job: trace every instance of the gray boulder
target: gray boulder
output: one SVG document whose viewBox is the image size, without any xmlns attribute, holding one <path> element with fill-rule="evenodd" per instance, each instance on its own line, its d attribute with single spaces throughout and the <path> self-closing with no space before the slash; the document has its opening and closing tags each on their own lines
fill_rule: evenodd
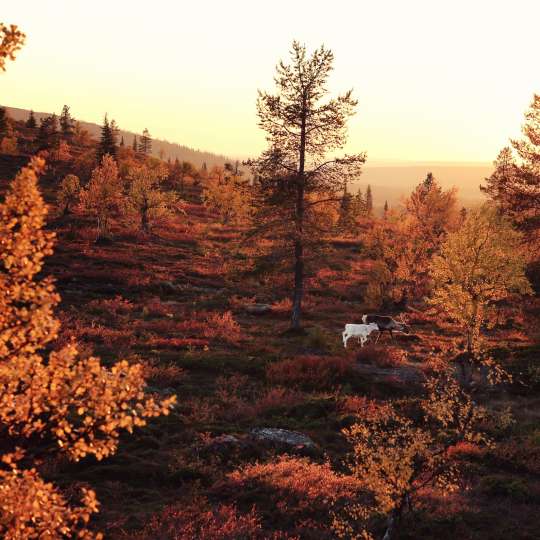
<svg viewBox="0 0 540 540">
<path fill-rule="evenodd" d="M 278 428 L 253 428 L 250 432 L 250 434 L 254 439 L 283 446 L 294 448 L 315 449 L 316 445 L 311 438 L 301 433 Z"/>
<path fill-rule="evenodd" d="M 271 312 L 272 308 L 271 305 L 267 304 L 248 304 L 244 306 L 244 308 L 246 312 L 251 314 L 260 315 L 265 314 Z"/>
</svg>

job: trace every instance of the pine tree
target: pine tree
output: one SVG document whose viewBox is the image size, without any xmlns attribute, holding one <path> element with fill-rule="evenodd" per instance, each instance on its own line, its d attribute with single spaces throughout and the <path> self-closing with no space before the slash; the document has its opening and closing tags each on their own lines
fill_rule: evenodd
<svg viewBox="0 0 540 540">
<path fill-rule="evenodd" d="M 369 218 L 372 215 L 373 211 L 373 199 L 371 187 L 369 184 L 367 187 L 365 199 L 365 208 L 366 214 Z"/>
<path fill-rule="evenodd" d="M 277 65 L 275 81 L 277 91 L 275 95 L 260 91 L 257 103 L 259 126 L 266 131 L 269 148 L 256 160 L 250 162 L 253 175 L 259 178 L 257 189 L 257 228 L 261 235 L 271 233 L 287 242 L 293 261 L 294 282 L 292 298 L 291 330 L 300 330 L 306 268 L 306 247 L 313 242 L 321 241 L 326 224 L 318 213 L 330 200 L 338 203 L 345 179 L 357 176 L 365 158 L 363 154 L 349 155 L 339 159 L 325 158 L 327 154 L 343 147 L 346 141 L 347 119 L 353 115 L 357 103 L 350 91 L 334 99 L 322 102 L 328 93 L 326 86 L 333 64 L 333 53 L 322 46 L 309 57 L 304 46 L 293 41 L 290 64 L 281 63 Z M 310 255 L 316 256 L 316 251 L 309 249 Z"/>
<path fill-rule="evenodd" d="M 384 209 L 383 208 L 384 215 L 384 219 L 386 219 L 388 214 L 389 208 L 387 200 L 385 200 Z"/>
<path fill-rule="evenodd" d="M 121 138 L 120 145 L 120 147 L 124 147 L 125 146 L 124 137 L 123 135 Z"/>
<path fill-rule="evenodd" d="M 101 136 L 97 151 L 97 158 L 98 162 L 101 162 L 104 156 L 109 155 L 116 159 L 116 151 L 115 134 L 114 130 L 115 126 L 114 119 L 110 125 L 108 120 L 107 113 L 104 118 L 103 125 L 101 129 Z"/>
<path fill-rule="evenodd" d="M 136 135 L 134 135 L 132 145 L 132 150 L 135 152 L 139 151 L 138 150 L 138 144 Z"/>
<path fill-rule="evenodd" d="M 353 201 L 353 211 L 356 217 L 360 217 L 365 215 L 365 211 L 366 203 L 361 188 L 359 187 Z"/>
<path fill-rule="evenodd" d="M 58 123 L 57 118 L 55 114 L 49 116 L 42 119 L 40 125 L 37 138 L 38 146 L 38 150 L 54 148 L 58 141 Z"/>
<path fill-rule="evenodd" d="M 345 182 L 343 193 L 340 203 L 339 212 L 338 227 L 348 232 L 349 232 L 354 223 L 354 203 L 352 195 L 348 191 L 347 186 L 347 182 Z"/>
<path fill-rule="evenodd" d="M 120 130 L 115 120 L 113 118 L 110 123 L 110 128 L 112 141 L 112 145 L 114 149 L 115 154 L 118 146 L 118 141 Z"/>
<path fill-rule="evenodd" d="M 138 151 L 145 155 L 149 155 L 151 153 L 152 145 L 152 140 L 150 136 L 150 134 L 147 128 L 145 128 L 140 139 Z"/>
<path fill-rule="evenodd" d="M 32 109 L 29 114 L 29 116 L 25 124 L 27 128 L 34 129 L 37 127 L 37 123 L 34 115 L 34 111 Z"/>
<path fill-rule="evenodd" d="M 0 139 L 7 135 L 8 129 L 8 118 L 6 109 L 4 107 L 0 107 Z"/>
<path fill-rule="evenodd" d="M 70 114 L 70 109 L 68 105 L 64 105 L 60 117 L 60 127 L 62 135 L 66 139 L 70 138 L 73 133 L 74 127 L 74 120 Z"/>
</svg>

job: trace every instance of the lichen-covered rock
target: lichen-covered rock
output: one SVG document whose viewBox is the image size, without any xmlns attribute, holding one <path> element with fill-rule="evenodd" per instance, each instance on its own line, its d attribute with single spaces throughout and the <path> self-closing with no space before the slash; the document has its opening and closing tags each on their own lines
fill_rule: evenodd
<svg viewBox="0 0 540 540">
<path fill-rule="evenodd" d="M 278 428 L 255 428 L 250 431 L 250 435 L 255 439 L 272 443 L 288 446 L 292 448 L 316 449 L 316 445 L 312 439 L 301 433 Z"/>
<path fill-rule="evenodd" d="M 269 313 L 272 309 L 271 305 L 267 304 L 248 304 L 244 306 L 244 308 L 247 313 L 258 315 Z"/>
</svg>

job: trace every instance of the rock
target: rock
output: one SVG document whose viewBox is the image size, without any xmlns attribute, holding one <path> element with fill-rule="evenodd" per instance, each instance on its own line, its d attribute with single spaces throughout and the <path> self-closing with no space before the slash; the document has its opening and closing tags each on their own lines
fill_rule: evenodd
<svg viewBox="0 0 540 540">
<path fill-rule="evenodd" d="M 403 383 L 422 383 L 425 379 L 424 373 L 418 368 L 411 366 L 407 366 L 391 368 L 382 368 L 374 365 L 356 364 L 355 370 L 371 378 L 376 381 L 399 381 Z"/>
<path fill-rule="evenodd" d="M 182 292 L 182 291 L 181 287 L 170 281 L 163 281 L 158 284 L 158 285 L 161 289 L 164 292 L 173 293 L 177 293 Z"/>
<path fill-rule="evenodd" d="M 272 306 L 268 304 L 248 304 L 244 306 L 244 308 L 247 313 L 258 315 L 265 314 L 271 312 L 272 308 Z"/>
<path fill-rule="evenodd" d="M 250 431 L 250 435 L 254 438 L 258 440 L 292 448 L 301 449 L 315 449 L 316 445 L 312 439 L 301 433 L 278 428 L 254 428 Z"/>
</svg>

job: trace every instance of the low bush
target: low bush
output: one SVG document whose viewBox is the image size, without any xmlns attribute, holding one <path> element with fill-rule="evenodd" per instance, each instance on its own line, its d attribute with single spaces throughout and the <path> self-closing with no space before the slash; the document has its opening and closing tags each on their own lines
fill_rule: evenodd
<svg viewBox="0 0 540 540">
<path fill-rule="evenodd" d="M 145 380 L 151 384 L 155 384 L 159 386 L 166 387 L 175 386 L 184 379 L 186 375 L 185 370 L 174 364 L 161 365 L 156 362 L 151 363 L 147 362 L 143 364 L 143 372 Z"/>
<path fill-rule="evenodd" d="M 111 299 L 100 299 L 92 300 L 88 305 L 88 310 L 101 314 L 111 316 L 109 315 L 117 316 L 126 315 L 133 312 L 136 308 L 134 304 L 120 295 L 118 295 Z"/>
<path fill-rule="evenodd" d="M 318 538 L 316 530 L 326 529 L 330 525 L 331 512 L 356 500 L 362 488 L 359 479 L 334 472 L 328 463 L 320 464 L 314 463 L 306 458 L 293 457 L 285 455 L 272 462 L 250 464 L 227 475 L 226 479 L 217 483 L 212 490 L 223 496 L 242 502 L 253 501 L 254 497 L 260 500 L 261 509 L 277 514 L 295 534 L 300 533 L 302 538 Z M 309 534 L 302 534 L 302 528 L 308 525 Z"/>
<path fill-rule="evenodd" d="M 348 376 L 353 373 L 353 364 L 350 358 L 326 356 L 300 356 L 289 359 L 287 359 L 268 365 L 266 369 L 266 377 L 272 383 L 277 385 L 298 387 L 308 390 L 324 390 L 334 388 L 340 384 L 346 383 Z"/>
<path fill-rule="evenodd" d="M 264 535 L 260 519 L 254 507 L 249 513 L 240 513 L 234 505 L 221 505 L 211 508 L 207 502 L 203 500 L 186 505 L 182 504 L 172 505 L 153 517 L 141 532 L 130 537 L 134 540 L 191 540 L 195 539 L 202 540 L 254 540 L 273 537 Z"/>
<path fill-rule="evenodd" d="M 400 349 L 397 349 L 384 346 L 372 345 L 366 345 L 357 352 L 357 361 L 362 364 L 371 364 L 383 368 L 387 368 L 398 367 L 402 365 L 406 359 L 406 352 Z"/>
<path fill-rule="evenodd" d="M 530 498 L 531 494 L 528 486 L 522 479 L 499 475 L 488 475 L 481 479 L 478 488 L 482 494 L 492 497 L 502 497 L 509 498 L 516 501 L 525 502 Z"/>
<path fill-rule="evenodd" d="M 242 337 L 241 328 L 234 318 L 231 311 L 221 313 L 217 312 L 208 314 L 205 319 L 206 321 L 206 327 L 204 333 L 205 337 L 212 339 L 216 339 L 233 345 L 238 344 Z"/>
</svg>

